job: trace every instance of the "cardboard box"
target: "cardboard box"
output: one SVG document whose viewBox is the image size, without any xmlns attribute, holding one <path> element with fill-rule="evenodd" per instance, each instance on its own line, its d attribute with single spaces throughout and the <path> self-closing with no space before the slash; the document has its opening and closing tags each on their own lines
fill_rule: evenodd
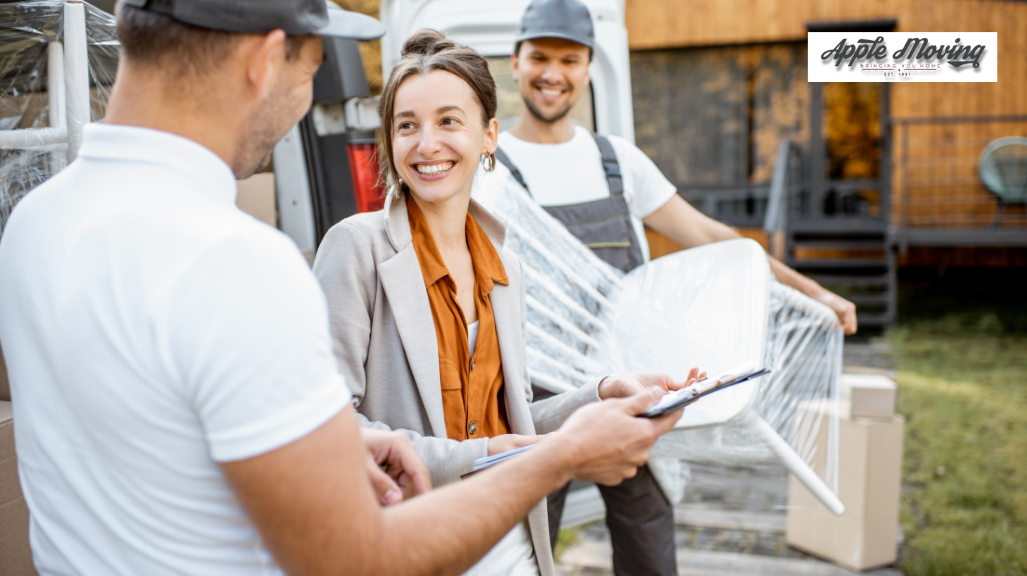
<svg viewBox="0 0 1027 576">
<path fill-rule="evenodd" d="M 896 398 L 896 383 L 883 375 L 857 374 L 842 374 L 840 381 L 840 391 L 841 413 L 844 418 L 884 418 L 889 419 L 895 414 Z"/>
<path fill-rule="evenodd" d="M 854 570 L 863 570 L 892 564 L 896 561 L 902 462 L 904 422 L 900 415 L 889 418 L 839 418 L 838 481 L 838 497 L 846 507 L 842 516 L 836 516 L 822 505 L 794 476 L 789 478 L 789 506 L 785 539 L 789 545 Z M 818 438 L 818 446 L 826 446 L 828 422 L 825 417 Z M 818 449 L 813 469 L 823 469 L 826 449 Z"/>
<path fill-rule="evenodd" d="M 270 172 L 265 172 L 252 175 L 246 179 L 237 182 L 238 188 L 236 203 L 241 210 L 275 228 L 277 220 L 274 181 L 274 174 Z"/>
<path fill-rule="evenodd" d="M 4 576 L 34 576 L 38 573 L 34 568 L 29 541 L 29 512 L 20 487 L 14 441 L 13 419 L 10 402 L 0 402 L 0 573 Z"/>
</svg>

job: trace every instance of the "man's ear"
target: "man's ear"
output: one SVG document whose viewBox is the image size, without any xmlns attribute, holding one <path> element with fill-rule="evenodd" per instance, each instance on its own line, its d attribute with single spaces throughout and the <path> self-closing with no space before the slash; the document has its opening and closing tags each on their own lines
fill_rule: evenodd
<svg viewBox="0 0 1027 576">
<path fill-rule="evenodd" d="M 277 29 L 265 35 L 251 35 L 243 41 L 243 46 L 247 77 L 256 97 L 265 98 L 276 84 L 280 73 L 283 69 L 286 56 L 286 35 L 283 30 Z"/>
<path fill-rule="evenodd" d="M 518 80 L 519 66 L 519 59 L 517 54 L 511 54 L 511 62 L 512 74 L 514 81 Z"/>
</svg>

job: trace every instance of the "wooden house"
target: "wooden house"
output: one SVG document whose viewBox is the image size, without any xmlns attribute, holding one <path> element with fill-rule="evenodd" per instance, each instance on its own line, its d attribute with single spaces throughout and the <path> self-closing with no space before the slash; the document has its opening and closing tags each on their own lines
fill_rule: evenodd
<svg viewBox="0 0 1027 576">
<path fill-rule="evenodd" d="M 787 236 L 778 251 L 796 268 L 846 293 L 859 306 L 862 325 L 884 325 L 894 320 L 896 268 L 906 266 L 1021 266 L 1027 264 L 1027 213 L 1023 204 L 1003 203 L 982 184 L 978 173 L 981 151 L 998 137 L 1027 136 L 1027 2 L 995 0 L 870 0 L 858 2 L 815 0 L 626 0 L 625 15 L 629 38 L 637 143 L 698 208 L 762 241 L 765 208 L 775 169 L 788 160 Z M 806 37 L 808 31 L 901 32 L 998 32 L 998 83 L 807 83 Z M 673 243 L 652 234 L 654 253 L 673 250 Z M 779 156 L 781 141 L 793 143 L 791 155 Z"/>
</svg>

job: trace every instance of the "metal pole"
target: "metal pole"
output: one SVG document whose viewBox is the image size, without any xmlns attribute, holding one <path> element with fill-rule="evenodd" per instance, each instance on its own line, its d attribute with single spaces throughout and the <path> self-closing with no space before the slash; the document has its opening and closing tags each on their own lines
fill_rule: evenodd
<svg viewBox="0 0 1027 576">
<path fill-rule="evenodd" d="M 900 201 L 899 230 L 900 248 L 904 255 L 907 250 L 907 241 L 904 239 L 907 232 L 907 206 L 910 193 L 908 184 L 909 180 L 908 175 L 909 166 L 908 162 L 909 148 L 909 122 L 902 122 L 903 143 L 902 156 L 902 189 Z"/>
<path fill-rule="evenodd" d="M 48 45 L 48 114 L 51 128 L 64 131 L 66 136 L 67 123 L 66 108 L 64 49 L 62 43 L 54 41 Z M 50 152 L 51 170 L 51 175 L 55 174 L 64 168 L 67 163 L 67 150 Z"/>
<path fill-rule="evenodd" d="M 839 516 L 844 513 L 845 508 L 843 504 L 827 485 L 806 463 L 792 448 L 788 443 L 777 434 L 775 430 L 754 412 L 750 412 L 746 419 L 749 424 L 759 435 L 792 474 L 805 486 L 833 513 Z"/>
<path fill-rule="evenodd" d="M 0 131 L 0 149 L 20 149 L 58 145 L 66 142 L 67 136 L 66 130 L 57 128 L 41 128 L 37 129 L 25 129 Z"/>
<path fill-rule="evenodd" d="M 65 81 L 64 48 L 61 42 L 51 42 L 48 47 L 48 112 L 51 128 L 67 128 Z"/>
<path fill-rule="evenodd" d="M 767 235 L 769 253 L 780 261 L 785 261 L 784 231 L 785 213 L 787 205 L 786 192 L 790 141 L 784 138 L 780 143 L 770 189 L 764 223 L 764 230 Z"/>
<path fill-rule="evenodd" d="M 73 161 L 81 144 L 83 127 L 90 122 L 90 104 L 85 7 L 80 0 L 69 0 L 64 6 L 64 55 L 67 115 L 66 119 L 68 132 L 68 162 Z"/>
<path fill-rule="evenodd" d="M 809 83 L 810 89 L 810 107 L 811 111 L 810 128 L 810 141 L 808 161 L 809 173 L 808 204 L 808 213 L 805 217 L 809 220 L 823 220 L 825 217 L 823 200 L 825 189 L 825 160 L 826 152 L 823 134 L 824 108 L 823 83 Z"/>
</svg>

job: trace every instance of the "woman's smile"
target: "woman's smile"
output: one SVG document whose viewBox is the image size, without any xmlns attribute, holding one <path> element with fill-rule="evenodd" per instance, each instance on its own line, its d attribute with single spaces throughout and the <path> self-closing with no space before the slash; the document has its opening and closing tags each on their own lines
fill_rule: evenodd
<svg viewBox="0 0 1027 576">
<path fill-rule="evenodd" d="M 425 163 L 417 163 L 412 166 L 423 180 L 437 180 L 445 177 L 456 163 L 453 161 L 443 161 L 429 164 Z"/>
</svg>

